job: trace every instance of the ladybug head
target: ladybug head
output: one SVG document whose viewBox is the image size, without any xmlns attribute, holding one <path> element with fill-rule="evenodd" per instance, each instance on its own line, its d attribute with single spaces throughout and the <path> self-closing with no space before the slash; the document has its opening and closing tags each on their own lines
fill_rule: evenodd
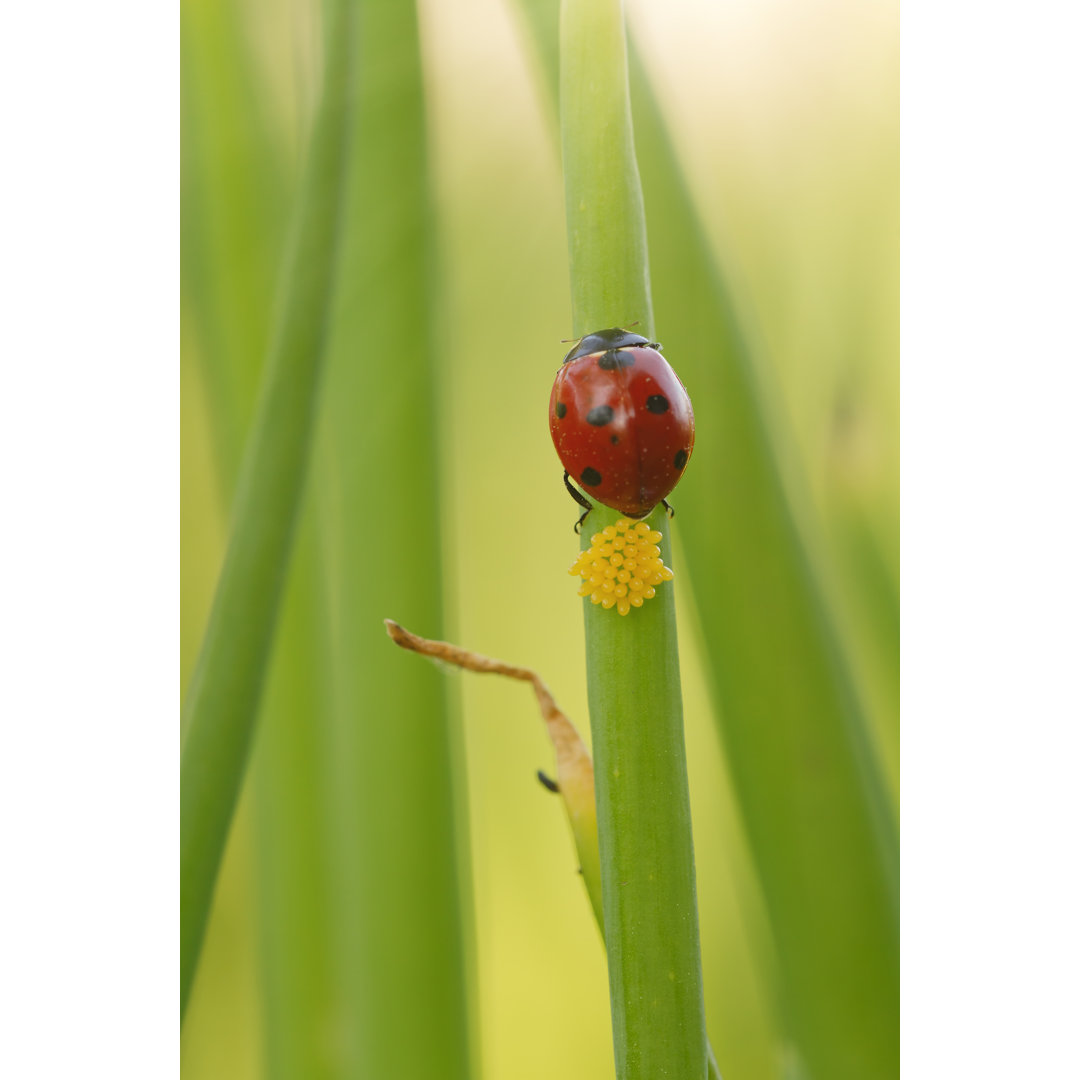
<svg viewBox="0 0 1080 1080">
<path fill-rule="evenodd" d="M 635 346 L 647 346 L 658 349 L 660 344 L 651 342 L 646 338 L 628 330 L 616 327 L 590 333 L 582 337 L 564 358 L 564 364 L 584 356 L 599 352 Z"/>
</svg>

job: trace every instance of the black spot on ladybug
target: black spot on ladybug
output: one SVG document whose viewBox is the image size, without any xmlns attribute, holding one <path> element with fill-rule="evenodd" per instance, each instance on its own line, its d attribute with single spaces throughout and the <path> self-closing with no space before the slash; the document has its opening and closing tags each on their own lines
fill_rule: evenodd
<svg viewBox="0 0 1080 1080">
<path fill-rule="evenodd" d="M 595 487 L 602 483 L 602 476 L 598 471 L 591 467 L 586 467 L 583 471 L 580 478 L 582 483 L 587 486 Z"/>
<path fill-rule="evenodd" d="M 610 437 L 610 441 L 612 445 L 617 445 L 619 442 L 619 435 L 614 434 Z"/>
<path fill-rule="evenodd" d="M 674 467 L 678 470 L 683 469 L 688 459 L 688 452 L 684 449 L 680 449 L 676 454 L 674 460 Z"/>
<path fill-rule="evenodd" d="M 565 403 L 561 401 L 557 401 L 555 408 L 556 415 L 559 420 L 565 417 L 567 411 L 567 407 Z"/>
<path fill-rule="evenodd" d="M 597 365 L 604 370 L 615 370 L 631 366 L 635 363 L 633 355 L 627 350 L 621 350 L 618 349 L 605 352 L 600 358 Z"/>
<path fill-rule="evenodd" d="M 662 414 L 668 411 L 671 405 L 668 400 L 664 395 L 656 394 L 648 397 L 646 403 L 646 407 L 651 413 L 658 414 Z"/>
<path fill-rule="evenodd" d="M 608 405 L 601 405 L 593 408 L 589 411 L 586 417 L 587 423 L 594 426 L 603 426 L 611 422 L 614 417 L 614 411 L 612 407 Z"/>
</svg>

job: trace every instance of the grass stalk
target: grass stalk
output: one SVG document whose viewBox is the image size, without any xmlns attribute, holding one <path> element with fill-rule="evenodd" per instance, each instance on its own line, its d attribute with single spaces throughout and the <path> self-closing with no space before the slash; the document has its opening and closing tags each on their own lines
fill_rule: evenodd
<svg viewBox="0 0 1080 1080">
<path fill-rule="evenodd" d="M 266 350 L 288 203 L 281 153 L 251 55 L 250 28 L 235 0 L 185 0 L 181 7 L 183 131 L 183 298 L 211 423 L 218 491 L 226 513 L 231 504 Z M 263 1058 L 268 1079 L 299 1077 L 326 1080 L 340 1072 L 333 1022 L 340 1014 L 329 899 L 332 864 L 327 852 L 326 738 L 319 600 L 323 584 L 317 571 L 317 546 L 310 512 L 299 525 L 260 711 L 259 734 L 253 764 L 258 886 L 259 987 L 263 1006 Z M 206 938 L 213 941 L 213 913 Z"/>
<path fill-rule="evenodd" d="M 320 431 L 318 507 L 326 563 L 334 787 L 333 854 L 335 912 L 348 1044 L 344 1076 L 365 1080 L 372 1077 L 468 1079 L 472 1072 L 466 973 L 460 793 L 453 767 L 455 741 L 443 679 L 387 647 L 381 620 L 390 611 L 436 632 L 443 623 L 443 595 L 437 392 L 442 351 L 434 286 L 436 231 L 429 184 L 423 76 L 416 6 L 407 0 L 357 0 L 348 47 L 357 64 L 338 294 L 331 321 L 324 429 Z"/>
<path fill-rule="evenodd" d="M 867 718 L 853 690 L 852 659 L 837 636 L 814 561 L 803 541 L 777 466 L 785 439 L 770 413 L 748 339 L 691 198 L 644 65 L 630 48 L 630 77 L 644 188 L 654 212 L 650 254 L 666 349 L 693 394 L 699 426 L 694 463 L 676 494 L 683 520 L 695 520 L 693 534 L 684 536 L 684 551 L 701 619 L 718 723 L 778 953 L 778 994 L 785 1024 L 811 1077 L 895 1077 L 898 1059 L 898 963 L 896 917 L 896 837 L 884 785 L 867 736 Z M 554 0 L 519 0 L 553 96 L 558 90 L 558 51 Z"/>
<path fill-rule="evenodd" d="M 327 307 L 333 288 L 337 228 L 344 170 L 350 59 L 345 43 L 349 5 L 340 0 L 329 3 L 324 81 L 289 253 L 289 273 L 264 379 L 253 433 L 246 452 L 234 508 L 233 527 L 210 618 L 186 702 L 181 776 L 181 1015 L 189 998 L 221 856 L 248 758 L 308 461 L 322 364 Z"/>
<path fill-rule="evenodd" d="M 756 361 L 714 254 L 707 243 L 642 64 L 631 49 L 631 74 L 644 187 L 662 222 L 652 233 L 657 310 L 663 314 L 665 345 L 694 396 L 699 434 L 693 466 L 678 490 L 679 510 L 695 527 L 680 534 L 700 618 L 720 732 L 775 941 L 783 1018 L 807 1071 L 816 1080 L 888 1080 L 899 1069 L 898 845 L 889 799 L 871 743 L 868 717 L 857 693 L 850 652 L 842 641 L 802 519 L 786 487 L 793 480 L 783 431 L 773 419 Z"/>
<path fill-rule="evenodd" d="M 619 1080 L 652 1080 L 656 1077 L 704 1078 L 707 1067 L 694 870 L 673 588 L 659 588 L 655 599 L 624 617 L 585 602 L 588 691 L 596 769 L 596 800 L 616 1069 Z M 643 335 L 653 333 L 644 213 L 632 133 L 622 4 L 617 0 L 563 0 L 561 24 L 561 120 L 574 334 L 637 322 Z M 582 538 L 617 519 L 615 512 L 598 506 L 586 523 Z M 662 510 L 651 515 L 650 527 L 668 533 Z M 670 562 L 670 546 L 665 537 L 663 556 Z"/>
<path fill-rule="evenodd" d="M 257 85 L 237 3 L 224 0 L 184 0 L 181 6 L 182 230 L 181 261 L 184 310 L 189 313 L 210 417 L 215 460 L 226 505 L 231 502 L 257 396 L 270 326 L 268 313 L 281 261 L 286 213 L 292 195 Z"/>
<path fill-rule="evenodd" d="M 300 521 L 267 683 L 254 765 L 255 825 L 257 861 L 260 987 L 263 1010 L 264 1077 L 268 1080 L 333 1080 L 341 1075 L 341 1041 L 335 1029 L 341 1018 L 340 980 L 334 966 L 339 951 L 332 902 L 336 871 L 331 842 L 330 760 L 326 689 L 324 582 L 321 577 L 314 517 L 310 512 Z"/>
</svg>

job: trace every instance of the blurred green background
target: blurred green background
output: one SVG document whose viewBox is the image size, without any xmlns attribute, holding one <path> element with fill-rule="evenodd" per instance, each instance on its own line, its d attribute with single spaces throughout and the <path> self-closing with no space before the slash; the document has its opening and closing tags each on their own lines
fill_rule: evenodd
<svg viewBox="0 0 1080 1080">
<path fill-rule="evenodd" d="M 898 12 L 895 4 L 843 0 L 629 3 L 628 26 L 653 85 L 706 234 L 726 277 L 752 349 L 784 479 L 871 724 L 873 743 L 894 804 L 898 785 L 898 278 Z M 578 727 L 587 729 L 582 619 L 568 567 L 576 552 L 575 518 L 546 429 L 546 405 L 570 321 L 557 120 L 530 23 L 514 0 L 423 1 L 418 8 L 431 201 L 435 448 L 429 484 L 442 492 L 430 527 L 440 536 L 442 625 L 414 625 L 394 607 L 370 613 L 540 671 Z M 183 55 L 182 686 L 189 682 L 226 542 L 233 479 L 251 419 L 304 142 L 318 90 L 321 10 L 310 0 L 182 0 Z M 475 1070 L 486 1078 L 613 1077 L 605 962 L 560 808 L 533 776 L 553 759 L 528 690 L 517 684 L 447 673 L 455 803 L 469 827 L 456 855 L 462 868 L 465 968 Z M 762 901 L 716 729 L 699 632 L 694 582 L 676 565 L 708 1029 L 728 1080 L 791 1076 Z M 310 930 L 282 923 L 268 862 L 281 826 L 272 770 L 260 789 L 261 738 L 228 846 L 182 1041 L 184 1080 L 283 1075 L 273 1063 L 274 1029 L 285 1022 L 265 995 L 267 942 Z M 326 554 L 319 541 L 333 502 L 318 496 L 318 473 L 333 471 L 333 442 L 324 438 L 316 458 L 287 609 L 302 628 L 279 639 L 266 703 L 301 728 L 319 728 L 303 685 L 319 683 L 337 559 L 364 559 L 364 552 Z M 378 457 L 369 463 L 369 527 L 394 533 L 396 504 L 416 491 L 381 487 Z M 344 1057 L 340 1014 L 325 1022 L 327 1076 Z M 350 346 L 357 364 L 396 362 L 359 336 Z M 416 436 L 404 424 L 382 430 L 388 456 Z M 389 580 L 411 573 L 406 535 L 400 565 L 381 564 L 369 572 Z M 649 235 L 664 228 L 665 207 L 651 204 L 645 189 Z M 292 840 L 320 851 L 327 838 L 317 833 Z M 686 511 L 675 522 L 675 541 L 695 525 Z"/>
</svg>

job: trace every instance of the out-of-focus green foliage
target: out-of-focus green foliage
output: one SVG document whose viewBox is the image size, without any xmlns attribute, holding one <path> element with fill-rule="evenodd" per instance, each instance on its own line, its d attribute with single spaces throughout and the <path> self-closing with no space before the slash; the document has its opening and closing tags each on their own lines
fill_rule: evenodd
<svg viewBox="0 0 1080 1080">
<path fill-rule="evenodd" d="M 339 216 L 335 279 L 319 299 L 334 315 L 314 312 L 328 337 L 330 355 L 314 499 L 295 564 L 275 660 L 260 756 L 259 813 L 262 968 L 267 1072 L 276 1076 L 467 1075 L 469 1059 L 453 784 L 442 684 L 435 672 L 416 677 L 370 648 L 368 629 L 387 606 L 428 626 L 438 626 L 441 601 L 430 322 L 432 261 L 425 137 L 415 15 L 407 5 L 369 3 L 347 6 L 350 17 L 329 27 L 328 51 L 349 57 L 353 70 L 347 94 L 345 187 L 322 205 Z M 370 514 L 384 484 L 386 492 L 412 487 L 418 498 L 397 500 L 396 524 L 410 539 L 403 544 L 393 529 L 372 530 Z M 211 376 L 203 378 L 216 420 L 227 431 L 240 410 Z M 198 316 L 221 301 L 211 278 L 191 303 Z M 227 484 L 230 442 L 223 441 L 217 452 Z M 426 1017 L 424 1039 L 412 1038 L 418 1011 Z M 204 349 L 204 369 L 229 359 Z M 369 403 L 357 425 L 356 401 Z M 412 427 L 413 435 L 400 446 L 399 432 Z M 236 273 L 250 269 L 239 257 Z"/>
<path fill-rule="evenodd" d="M 258 411 L 239 480 L 228 547 L 202 647 L 185 704 L 185 726 L 181 768 L 181 1015 L 185 1011 L 194 977 L 221 858 L 246 769 L 310 456 L 324 348 L 328 297 L 332 295 L 345 161 L 344 146 L 349 104 L 350 52 L 339 43 L 348 20 L 347 5 L 329 8 L 327 63 L 318 116 L 313 132 L 288 260 L 289 273 L 259 399 Z"/>
<path fill-rule="evenodd" d="M 436 670 L 418 669 L 386 640 L 382 619 L 390 614 L 438 634 L 442 625 L 442 557 L 435 372 L 441 358 L 433 285 L 434 247 L 423 91 L 416 11 L 409 3 L 360 0 L 349 48 L 357 63 L 341 268 L 330 331 L 331 346 L 320 469 L 319 520 L 326 558 L 327 619 L 333 737 L 335 909 L 349 1077 L 442 1077 L 459 1080 L 471 1076 L 456 795 L 464 790 L 464 776 L 455 768 L 444 681 Z"/>
<path fill-rule="evenodd" d="M 898 843 L 868 724 L 818 573 L 779 474 L 776 428 L 770 424 L 750 352 L 677 170 L 659 111 L 638 66 L 636 105 L 645 189 L 659 208 L 653 235 L 656 305 L 666 347 L 694 396 L 697 421 L 704 435 L 695 446 L 695 468 L 680 489 L 680 508 L 694 526 L 680 532 L 716 693 L 718 719 L 773 932 L 778 969 L 778 991 L 796 1047 L 811 1076 L 838 1080 L 895 1076 L 899 1067 Z"/>
<path fill-rule="evenodd" d="M 243 25 L 235 4 L 206 0 L 187 0 L 181 5 L 182 175 L 182 283 L 187 337 L 193 339 L 211 413 L 214 448 L 222 484 L 231 496 L 255 402 L 258 381 L 271 330 L 269 311 L 279 270 L 291 192 L 280 144 L 275 140 L 265 101 L 260 99 Z"/>
<path fill-rule="evenodd" d="M 184 1080 L 296 1075 L 339 1076 L 355 1063 L 361 981 L 380 972 L 378 955 L 343 948 L 345 931 L 362 935 L 357 872 L 362 862 L 359 780 L 372 731 L 359 725 L 418 676 L 412 665 L 395 672 L 389 644 L 375 643 L 384 616 L 538 669 L 580 728 L 587 717 L 579 602 L 565 570 L 574 557 L 573 509 L 546 433 L 546 395 L 572 329 L 555 116 L 532 31 L 503 0 L 420 5 L 421 52 L 434 197 L 421 229 L 437 250 L 426 308 L 437 361 L 420 380 L 432 396 L 414 415 L 416 386 L 370 410 L 364 382 L 340 381 L 320 434 L 309 500 L 275 650 L 260 743 L 253 818 L 243 810 L 230 840 L 183 1039 Z M 724 270 L 754 345 L 754 371 L 778 465 L 857 697 L 870 706 L 874 750 L 891 784 L 896 774 L 895 11 L 843 0 L 815 0 L 811 5 L 629 7 L 630 19 L 698 212 L 697 241 Z M 184 0 L 184 277 L 183 488 L 184 670 L 189 670 L 221 558 L 232 482 L 268 332 L 302 124 L 316 94 L 318 13 L 311 0 L 276 0 L 264 6 Z M 450 759 L 425 804 L 461 821 L 463 807 L 442 784 L 469 781 L 468 839 L 475 923 L 465 917 L 464 1005 L 477 1020 L 477 1072 L 524 1078 L 613 1076 L 606 968 L 559 814 L 532 774 L 551 754 L 520 690 L 450 680 L 460 692 L 465 744 L 432 751 Z M 780 1078 L 793 1016 L 776 1007 L 785 970 L 755 861 L 746 851 L 745 774 L 715 739 L 716 664 L 706 648 L 719 614 L 690 544 L 741 526 L 738 513 L 709 505 L 701 449 L 715 439 L 716 393 L 695 371 L 698 310 L 711 294 L 673 234 L 638 81 L 633 86 L 660 341 L 690 390 L 700 420 L 695 458 L 675 494 L 680 632 L 708 1027 L 727 1080 Z M 391 96 L 366 129 L 411 154 L 416 105 Z M 427 561 L 441 610 L 399 607 L 394 574 Z M 372 474 L 365 524 L 383 541 L 369 581 L 354 548 L 360 517 L 343 498 Z M 403 157 L 393 157 L 363 191 L 411 219 Z M 333 365 L 368 349 L 365 317 L 348 309 L 335 319 Z M 437 707 L 398 732 L 413 745 L 446 736 Z M 341 612 L 347 601 L 362 626 L 367 602 L 374 638 L 343 647 Z M 398 822 L 417 858 L 446 839 L 411 819 Z M 429 505 L 431 533 L 414 547 L 406 521 L 415 501 Z M 380 338 L 377 352 L 392 374 L 408 361 Z M 882 957 L 867 955 L 861 975 L 881 988 Z M 400 452 L 408 468 L 381 484 L 382 466 Z M 388 943 L 417 917 L 403 914 L 385 923 Z M 739 615 L 767 629 L 770 612 L 762 605 Z M 373 685 L 371 701 L 344 705 L 362 683 Z M 757 573 L 772 557 L 746 543 Z M 441 701 L 443 678 L 432 672 L 431 701 Z M 535 6 L 554 27 L 557 3 Z M 431 433 L 435 463 L 415 441 Z M 348 594 L 338 571 L 350 559 Z"/>
<path fill-rule="evenodd" d="M 268 101 L 256 92 L 255 61 L 240 11 L 232 4 L 194 0 L 181 6 L 184 151 L 183 200 L 184 310 L 195 330 L 184 335 L 207 392 L 217 468 L 217 490 L 227 508 L 256 392 L 289 207 L 284 133 L 275 127 Z M 317 614 L 321 592 L 309 514 L 296 543 L 290 582 L 283 600 L 266 689 L 256 766 L 260 949 L 259 967 L 266 1071 L 272 1077 L 333 1076 L 340 1056 L 330 1030 L 339 1012 L 337 982 L 331 974 L 329 812 L 324 793 L 327 725 L 319 705 L 322 665 Z M 219 1013 L 211 993 L 196 997 L 196 1061 L 199 1035 Z M 235 882 L 228 880 L 218 887 L 218 907 L 227 907 Z M 185 1062 L 191 1061 L 189 1038 L 184 1043 Z"/>
</svg>

